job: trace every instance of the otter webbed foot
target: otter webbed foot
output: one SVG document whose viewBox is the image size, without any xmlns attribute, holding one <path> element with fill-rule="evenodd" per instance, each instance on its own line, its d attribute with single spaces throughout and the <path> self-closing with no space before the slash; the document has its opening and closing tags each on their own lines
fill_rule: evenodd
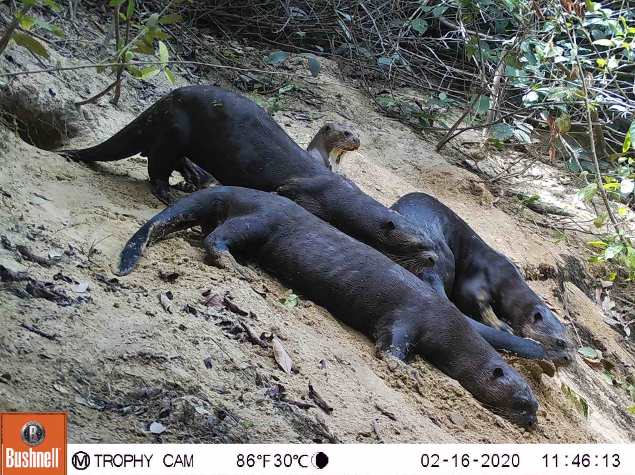
<svg viewBox="0 0 635 475">
<path fill-rule="evenodd" d="M 178 200 L 170 194 L 170 186 L 168 180 L 156 180 L 155 182 L 151 182 L 151 186 L 152 192 L 154 196 L 167 206 L 169 206 Z"/>
<path fill-rule="evenodd" d="M 183 158 L 181 161 L 179 171 L 187 183 L 193 187 L 194 191 L 217 185 L 219 182 L 209 173 L 197 165 L 187 158 Z"/>
</svg>

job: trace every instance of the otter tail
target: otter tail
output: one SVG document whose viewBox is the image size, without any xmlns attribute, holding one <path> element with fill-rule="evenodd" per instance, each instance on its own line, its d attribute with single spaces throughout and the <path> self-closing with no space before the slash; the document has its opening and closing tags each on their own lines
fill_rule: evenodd
<svg viewBox="0 0 635 475">
<path fill-rule="evenodd" d="M 211 201 L 213 195 L 218 195 L 220 190 L 213 188 L 198 191 L 184 197 L 155 216 L 139 229 L 126 244 L 120 253 L 116 274 L 121 276 L 129 274 L 136 266 L 143 253 L 144 249 L 161 236 L 177 231 L 184 230 L 203 223 L 206 218 L 210 218 L 209 206 L 204 206 L 205 203 Z"/>
<path fill-rule="evenodd" d="M 85 149 L 65 150 L 57 151 L 57 153 L 75 162 L 114 161 L 123 159 L 144 151 L 145 146 L 148 142 L 144 132 L 146 128 L 148 114 L 152 108 L 150 108 L 113 136 L 104 142 L 95 146 Z"/>
</svg>

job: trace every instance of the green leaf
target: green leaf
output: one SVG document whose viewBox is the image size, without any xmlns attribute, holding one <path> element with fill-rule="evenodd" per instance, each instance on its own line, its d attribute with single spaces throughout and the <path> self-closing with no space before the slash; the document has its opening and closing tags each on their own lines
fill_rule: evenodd
<svg viewBox="0 0 635 475">
<path fill-rule="evenodd" d="M 158 25 L 159 19 L 159 14 L 155 13 L 150 16 L 146 22 L 146 26 L 152 31 L 156 29 Z"/>
<path fill-rule="evenodd" d="M 147 35 L 151 38 L 161 39 L 162 40 L 169 39 L 170 37 L 168 34 L 162 31 L 158 30 L 153 30 L 149 31 L 145 34 Z"/>
<path fill-rule="evenodd" d="M 601 228 L 605 220 L 607 219 L 608 215 L 609 214 L 603 214 L 599 216 L 598 216 L 594 222 L 593 222 L 596 228 Z"/>
<path fill-rule="evenodd" d="M 633 413 L 635 413 L 635 406 L 634 406 L 627 408 L 627 411 Z"/>
<path fill-rule="evenodd" d="M 449 7 L 445 7 L 441 6 L 443 7 L 438 7 L 433 10 L 433 15 L 435 18 L 439 18 L 447 9 Z"/>
<path fill-rule="evenodd" d="M 561 232 L 556 232 L 553 234 L 553 238 L 555 239 L 554 243 L 559 243 L 562 239 L 566 237 L 566 234 Z"/>
<path fill-rule="evenodd" d="M 135 5 L 134 0 L 129 0 L 127 8 L 126 16 L 127 18 L 131 18 L 134 13 L 135 9 Z"/>
<path fill-rule="evenodd" d="M 279 95 L 281 95 L 294 89 L 294 85 L 290 84 L 288 85 L 283 87 L 279 89 Z"/>
<path fill-rule="evenodd" d="M 623 215 L 628 211 L 628 207 L 621 207 L 618 209 L 618 213 L 621 215 Z"/>
<path fill-rule="evenodd" d="M 601 249 L 606 249 L 607 245 L 605 242 L 601 241 L 591 241 L 586 243 L 588 244 Z"/>
<path fill-rule="evenodd" d="M 298 297 L 294 293 L 290 292 L 285 296 L 280 298 L 279 299 L 280 302 L 287 307 L 291 308 L 296 306 L 298 302 Z"/>
<path fill-rule="evenodd" d="M 614 44 L 612 40 L 608 39 L 600 39 L 593 41 L 593 43 L 591 44 L 602 46 L 608 46 L 606 47 L 614 46 Z"/>
<path fill-rule="evenodd" d="M 428 23 L 424 20 L 420 18 L 418 18 L 412 21 L 412 28 L 422 35 L 425 33 L 428 28 Z"/>
<path fill-rule="evenodd" d="M 125 54 L 125 61 L 127 62 L 131 61 L 134 55 L 133 54 L 131 51 L 126 51 Z"/>
<path fill-rule="evenodd" d="M 156 51 L 152 48 L 142 43 L 139 43 L 133 50 L 132 48 L 132 52 L 137 53 L 149 55 L 154 55 Z"/>
<path fill-rule="evenodd" d="M 141 70 L 141 78 L 144 79 L 148 79 L 153 77 L 159 73 L 161 69 L 157 66 L 150 66 L 152 67 L 145 68 Z"/>
<path fill-rule="evenodd" d="M 617 275 L 617 272 L 615 272 L 608 274 L 605 278 L 605 280 L 610 281 L 614 281 Z"/>
<path fill-rule="evenodd" d="M 63 11 L 63 8 L 58 5 L 57 3 L 52 0 L 42 0 L 42 3 L 48 6 L 52 9 L 57 12 L 59 12 Z M 24 2 L 25 4 L 27 3 L 25 2 Z"/>
<path fill-rule="evenodd" d="M 604 189 L 615 190 L 621 187 L 620 183 L 614 182 L 610 183 L 607 183 L 603 185 L 603 187 Z"/>
<path fill-rule="evenodd" d="M 111 0 L 109 4 L 109 6 L 115 7 L 121 5 L 126 1 L 124 0 Z"/>
<path fill-rule="evenodd" d="M 622 244 L 614 244 L 606 249 L 605 252 L 605 258 L 607 259 L 611 259 L 617 255 L 624 249 L 624 245 Z"/>
<path fill-rule="evenodd" d="M 159 21 L 160 24 L 165 25 L 171 24 L 182 19 L 182 17 L 180 14 L 176 14 L 172 13 L 164 16 Z"/>
<path fill-rule="evenodd" d="M 140 78 L 141 78 L 142 74 L 141 71 L 136 68 L 132 66 L 128 66 L 126 67 L 135 77 Z"/>
<path fill-rule="evenodd" d="M 319 75 L 320 69 L 320 64 L 316 59 L 312 58 L 308 58 L 309 69 L 310 69 L 312 77 L 316 77 Z"/>
<path fill-rule="evenodd" d="M 538 102 L 539 100 L 539 96 L 537 92 L 532 90 L 528 92 L 523 96 L 522 100 L 524 105 L 531 105 Z"/>
<path fill-rule="evenodd" d="M 576 193 L 576 197 L 580 200 L 591 201 L 595 195 L 597 191 L 597 183 L 593 182 L 588 185 Z"/>
<path fill-rule="evenodd" d="M 280 51 L 276 51 L 267 59 L 267 63 L 271 65 L 276 65 L 282 63 L 288 59 L 290 55 L 286 52 Z"/>
<path fill-rule="evenodd" d="M 474 105 L 474 109 L 477 114 L 480 115 L 486 114 L 489 109 L 491 100 L 488 96 L 481 95 L 478 99 Z M 476 96 L 472 95 L 470 99 L 473 103 Z"/>
<path fill-rule="evenodd" d="M 35 54 L 45 58 L 49 58 L 49 54 L 45 47 L 39 42 L 34 38 L 29 35 L 20 33 L 14 33 L 11 38 L 20 46 L 26 47 L 30 51 Z"/>
<path fill-rule="evenodd" d="M 607 67 L 610 70 L 617 68 L 619 65 L 619 63 L 615 57 L 616 56 L 613 56 L 609 59 Z"/>
<path fill-rule="evenodd" d="M 20 15 L 20 13 L 16 11 L 14 16 L 20 20 L 20 26 L 24 29 L 28 31 L 33 26 L 36 24 L 36 20 L 33 18 L 27 15 Z"/>
<path fill-rule="evenodd" d="M 510 125 L 503 123 L 497 123 L 490 128 L 490 132 L 491 136 L 498 140 L 502 142 L 511 138 L 514 134 L 514 130 Z"/>
<path fill-rule="evenodd" d="M 173 75 L 170 70 L 166 69 L 165 68 L 164 72 L 167 78 L 174 87 L 175 85 L 175 79 Z"/>
<path fill-rule="evenodd" d="M 624 140 L 622 152 L 625 153 L 631 148 L 632 144 L 632 132 L 633 131 L 629 130 L 626 135 Z"/>
<path fill-rule="evenodd" d="M 161 41 L 159 41 L 159 56 L 162 66 L 166 66 L 168 59 L 169 61 L 169 54 L 166 44 Z"/>
<path fill-rule="evenodd" d="M 582 347 L 578 349 L 578 352 L 583 356 L 594 359 L 599 357 L 596 351 L 596 350 L 590 347 Z"/>
<path fill-rule="evenodd" d="M 563 114 L 555 120 L 555 124 L 558 130 L 561 134 L 563 134 L 569 131 L 571 127 L 570 116 L 566 114 Z"/>
<path fill-rule="evenodd" d="M 384 57 L 379 57 L 377 61 L 379 65 L 389 66 L 392 64 L 392 60 L 390 58 Z"/>
<path fill-rule="evenodd" d="M 64 31 L 60 28 L 56 26 L 50 24 L 44 21 L 37 19 L 35 19 L 35 23 L 40 27 L 52 32 L 54 34 L 59 37 L 63 37 L 65 35 Z"/>
<path fill-rule="evenodd" d="M 604 375 L 607 380 L 610 384 L 613 384 L 613 375 L 609 372 L 611 371 L 605 370 L 604 373 Z"/>
</svg>

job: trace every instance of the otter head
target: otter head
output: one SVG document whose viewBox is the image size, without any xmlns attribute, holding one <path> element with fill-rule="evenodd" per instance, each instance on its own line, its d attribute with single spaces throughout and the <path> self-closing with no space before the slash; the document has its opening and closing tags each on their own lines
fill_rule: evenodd
<svg viewBox="0 0 635 475">
<path fill-rule="evenodd" d="M 521 375 L 499 357 L 490 357 L 487 363 L 479 369 L 475 376 L 477 386 L 474 390 L 467 388 L 485 406 L 493 412 L 498 414 L 518 425 L 525 428 L 534 428 L 537 424 L 537 415 L 538 403 L 531 389 Z"/>
<path fill-rule="evenodd" d="M 312 154 L 317 154 L 321 156 L 326 166 L 336 173 L 345 154 L 351 151 L 357 150 L 360 145 L 360 139 L 349 130 L 341 124 L 336 124 L 326 123 L 320 130 L 306 150 Z"/>
<path fill-rule="evenodd" d="M 416 275 L 422 272 L 424 268 L 433 266 L 437 262 L 438 257 L 434 251 L 434 245 L 430 238 L 421 230 L 416 226 L 397 213 L 392 212 L 393 216 L 388 219 L 382 220 L 379 224 L 379 234 L 378 238 L 382 245 L 380 251 L 411 272 Z"/>
<path fill-rule="evenodd" d="M 360 139 L 356 136 L 346 127 L 340 124 L 326 123 L 320 130 L 318 134 L 322 136 L 325 151 L 329 154 L 335 149 L 339 149 L 346 152 L 357 150 L 360 146 Z"/>
<path fill-rule="evenodd" d="M 575 360 L 575 350 L 573 341 L 568 331 L 557 317 L 523 279 L 518 269 L 512 262 L 508 260 L 510 269 L 499 274 L 502 280 L 498 283 L 492 304 L 495 314 L 510 325 L 516 335 L 534 340 L 543 346 L 548 357 L 556 366 L 567 366 Z"/>
<path fill-rule="evenodd" d="M 541 300 L 517 309 L 518 316 L 514 320 L 518 321 L 515 328 L 519 336 L 537 341 L 543 346 L 548 357 L 557 367 L 568 366 L 575 360 L 575 349 L 572 338 L 567 330 L 557 317 Z"/>
</svg>

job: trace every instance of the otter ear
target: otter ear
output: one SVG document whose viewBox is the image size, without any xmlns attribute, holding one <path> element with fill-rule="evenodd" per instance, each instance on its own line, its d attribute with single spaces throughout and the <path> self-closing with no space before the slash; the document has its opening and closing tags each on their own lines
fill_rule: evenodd
<svg viewBox="0 0 635 475">
<path fill-rule="evenodd" d="M 394 230 L 396 227 L 393 221 L 389 220 L 384 222 L 380 225 L 381 229 L 388 230 Z"/>
<path fill-rule="evenodd" d="M 499 367 L 496 367 L 493 372 L 493 377 L 496 379 L 503 377 L 504 375 L 503 369 Z"/>
</svg>

